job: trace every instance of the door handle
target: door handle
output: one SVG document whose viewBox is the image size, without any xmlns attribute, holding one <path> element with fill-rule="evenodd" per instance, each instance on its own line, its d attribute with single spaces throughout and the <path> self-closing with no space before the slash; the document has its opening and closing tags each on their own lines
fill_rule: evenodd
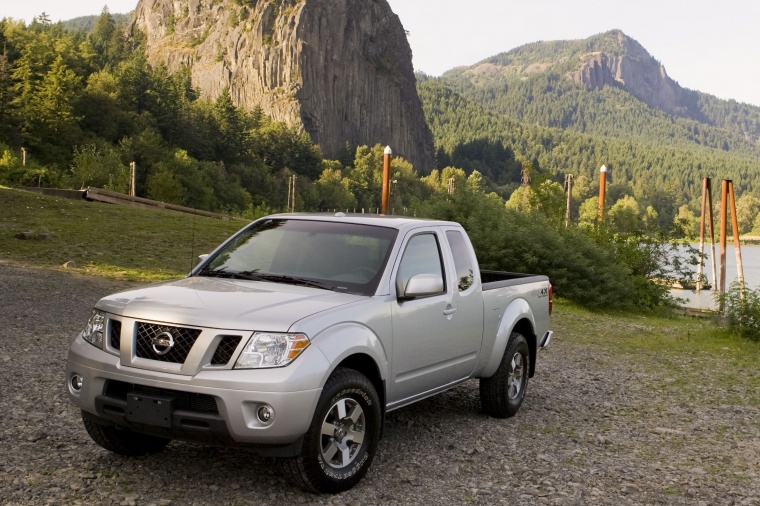
<svg viewBox="0 0 760 506">
<path fill-rule="evenodd" d="M 443 311 L 443 314 L 447 316 L 454 314 L 457 310 L 457 308 L 455 308 L 449 307 Z"/>
</svg>

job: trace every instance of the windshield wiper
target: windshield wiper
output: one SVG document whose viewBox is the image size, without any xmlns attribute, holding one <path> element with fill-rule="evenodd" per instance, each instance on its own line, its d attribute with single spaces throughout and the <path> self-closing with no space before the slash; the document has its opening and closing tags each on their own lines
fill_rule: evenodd
<svg viewBox="0 0 760 506">
<path fill-rule="evenodd" d="M 338 287 L 322 282 L 299 277 L 283 275 L 267 274 L 250 274 L 245 272 L 240 274 L 249 276 L 254 279 L 273 282 L 305 286 L 329 290 L 335 291 L 338 290 L 345 290 L 348 288 L 342 287 Z"/>
<path fill-rule="evenodd" d="M 199 276 L 208 277 L 215 277 L 233 279 L 254 280 L 252 281 L 261 280 L 258 276 L 246 273 L 236 272 L 227 271 L 219 269 L 215 270 L 209 269 L 202 269 L 198 274 Z"/>
<path fill-rule="evenodd" d="M 197 274 L 201 276 L 233 279 L 240 279 L 254 281 L 265 281 L 305 286 L 333 291 L 344 290 L 348 289 L 345 287 L 338 287 L 322 282 L 299 277 L 271 274 L 262 274 L 251 271 L 236 272 L 219 269 L 203 269 Z"/>
</svg>

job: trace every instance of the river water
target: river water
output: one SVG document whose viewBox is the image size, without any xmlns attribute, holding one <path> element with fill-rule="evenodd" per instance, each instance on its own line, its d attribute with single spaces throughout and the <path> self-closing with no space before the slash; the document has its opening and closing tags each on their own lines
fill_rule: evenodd
<svg viewBox="0 0 760 506">
<path fill-rule="evenodd" d="M 746 287 L 754 289 L 760 288 L 760 246 L 754 245 L 742 245 L 741 252 L 744 278 Z M 702 290 L 699 294 L 692 290 L 671 290 L 671 295 L 686 300 L 681 305 L 688 307 L 716 309 L 717 305 L 714 299 L 714 290 Z M 704 274 L 714 289 L 718 289 L 720 273 L 720 259 L 719 246 L 715 245 L 716 273 L 718 280 L 713 281 L 710 253 L 710 247 L 708 243 L 705 247 L 705 263 L 703 269 Z M 728 244 L 726 254 L 726 290 L 730 287 L 731 283 L 737 279 L 738 275 L 735 250 L 733 246 Z M 693 247 L 698 248 L 698 244 L 692 244 Z"/>
</svg>

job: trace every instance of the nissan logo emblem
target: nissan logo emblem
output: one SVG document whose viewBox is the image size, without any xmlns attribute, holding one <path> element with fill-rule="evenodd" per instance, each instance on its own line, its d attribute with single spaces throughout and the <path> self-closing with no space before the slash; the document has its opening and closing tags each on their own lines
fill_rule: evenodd
<svg viewBox="0 0 760 506">
<path fill-rule="evenodd" d="M 175 344 L 173 335 L 169 332 L 163 332 L 151 338 L 151 343 L 153 351 L 159 356 L 163 356 L 169 353 L 172 349 Z"/>
</svg>

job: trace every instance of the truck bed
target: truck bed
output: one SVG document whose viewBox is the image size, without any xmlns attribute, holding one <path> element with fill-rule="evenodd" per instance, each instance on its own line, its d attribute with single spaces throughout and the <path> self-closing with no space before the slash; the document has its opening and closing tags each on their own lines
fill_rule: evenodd
<svg viewBox="0 0 760 506">
<path fill-rule="evenodd" d="M 500 271 L 482 270 L 480 272 L 482 287 L 482 291 L 492 290 L 498 288 L 523 284 L 542 281 L 548 281 L 548 277 L 543 275 L 526 274 Z"/>
</svg>

